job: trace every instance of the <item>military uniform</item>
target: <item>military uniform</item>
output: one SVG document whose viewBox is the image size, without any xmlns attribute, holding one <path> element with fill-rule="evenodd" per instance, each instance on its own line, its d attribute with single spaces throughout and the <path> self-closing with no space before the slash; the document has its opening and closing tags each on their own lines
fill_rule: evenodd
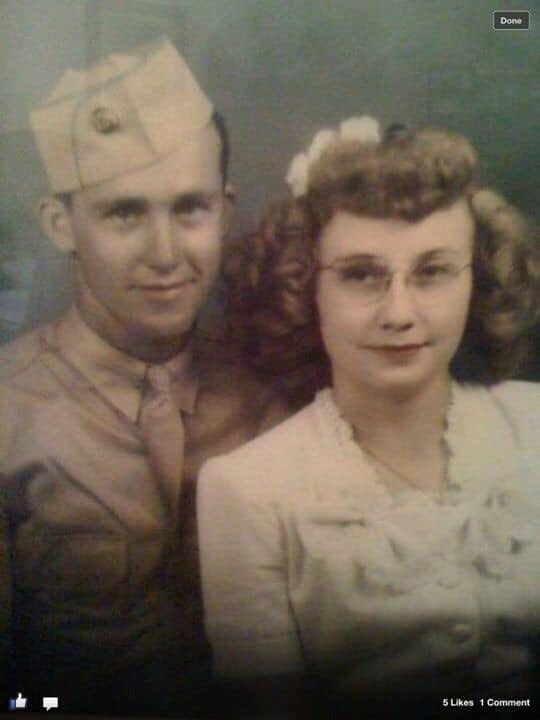
<svg viewBox="0 0 540 720">
<path fill-rule="evenodd" d="M 61 250 L 73 253 L 78 309 L 72 308 L 61 321 L 30 333 L 0 351 L 0 567 L 1 619 L 9 629 L 9 698 L 23 692 L 34 709 L 44 696 L 59 695 L 59 708 L 76 712 L 190 715 L 207 691 L 210 659 L 202 628 L 195 521 L 195 478 L 203 460 L 243 443 L 283 417 L 287 410 L 237 362 L 226 342 L 193 337 L 174 358 L 176 343 L 187 339 L 218 270 L 221 238 L 226 229 L 230 194 L 226 185 L 226 135 L 222 128 L 219 151 L 211 125 L 219 131 L 212 104 L 173 45 L 164 39 L 128 53 L 114 53 L 85 71 L 66 70 L 47 98 L 30 115 L 30 122 L 52 194 L 39 207 L 43 228 Z M 163 360 L 151 367 L 137 358 L 155 356 Z"/>
<path fill-rule="evenodd" d="M 262 387 L 219 342 L 200 339 L 187 351 L 168 362 L 174 400 L 182 415 L 186 434 L 184 469 L 177 532 L 174 532 L 150 465 L 138 422 L 147 365 L 110 347 L 85 325 L 74 308 L 57 323 L 38 329 L 5 347 L 0 353 L 2 510 L 9 521 L 0 566 L 11 556 L 13 588 L 10 659 L 18 689 L 60 696 L 63 707 L 110 710 L 116 700 L 120 709 L 165 711 L 182 705 L 182 698 L 203 689 L 208 656 L 202 628 L 194 502 L 196 476 L 202 461 L 247 441 L 288 414 L 272 389 Z M 171 688 L 178 688 L 178 698 L 171 698 Z"/>
</svg>

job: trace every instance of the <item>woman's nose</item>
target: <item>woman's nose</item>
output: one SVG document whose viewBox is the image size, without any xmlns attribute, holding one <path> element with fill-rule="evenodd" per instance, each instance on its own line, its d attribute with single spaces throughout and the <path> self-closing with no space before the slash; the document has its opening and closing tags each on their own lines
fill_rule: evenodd
<svg viewBox="0 0 540 720">
<path fill-rule="evenodd" d="M 390 280 L 388 288 L 384 296 L 380 301 L 379 314 L 381 325 L 386 329 L 391 329 L 400 330 L 408 329 L 414 325 L 416 320 L 417 310 L 416 299 L 415 301 L 413 290 L 405 277 L 398 273 L 394 273 Z"/>
</svg>

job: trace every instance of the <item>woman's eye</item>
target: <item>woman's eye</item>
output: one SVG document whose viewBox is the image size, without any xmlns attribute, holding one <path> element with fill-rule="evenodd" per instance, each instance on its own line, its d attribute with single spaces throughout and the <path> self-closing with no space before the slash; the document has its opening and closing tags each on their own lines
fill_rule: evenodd
<svg viewBox="0 0 540 720">
<path fill-rule="evenodd" d="M 353 266 L 340 269 L 340 279 L 347 281 L 353 281 L 357 283 L 365 284 L 365 285 L 378 283 L 386 277 L 386 272 L 372 268 L 358 267 Z"/>
<path fill-rule="evenodd" d="M 426 265 L 419 268 L 414 273 L 419 280 L 427 280 L 444 279 L 452 275 L 453 268 L 446 264 L 429 264 L 431 265 Z"/>
</svg>

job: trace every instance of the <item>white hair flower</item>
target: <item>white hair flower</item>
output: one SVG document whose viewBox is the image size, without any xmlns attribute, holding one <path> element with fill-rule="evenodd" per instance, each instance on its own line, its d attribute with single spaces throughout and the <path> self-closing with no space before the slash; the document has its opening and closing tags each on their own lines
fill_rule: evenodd
<svg viewBox="0 0 540 720">
<path fill-rule="evenodd" d="M 289 168 L 286 178 L 286 182 L 290 187 L 294 197 L 300 197 L 306 194 L 307 189 L 310 166 L 316 161 L 327 147 L 335 142 L 338 138 L 338 132 L 328 129 L 324 129 L 317 132 L 313 139 L 309 148 L 306 153 L 300 153 L 294 156 Z"/>
<path fill-rule="evenodd" d="M 322 154 L 326 148 L 333 144 L 338 140 L 339 136 L 336 131 L 329 129 L 323 129 L 316 133 L 308 150 L 307 154 L 310 165 L 314 163 Z"/>
<path fill-rule="evenodd" d="M 337 131 L 328 128 L 318 131 L 315 135 L 307 151 L 294 156 L 287 173 L 286 180 L 294 197 L 301 197 L 306 194 L 308 185 L 310 168 L 328 147 L 342 140 L 356 140 L 367 143 L 378 144 L 381 139 L 380 129 L 378 121 L 370 116 L 364 115 L 362 116 L 348 118 L 341 123 Z"/>
<path fill-rule="evenodd" d="M 305 153 L 301 153 L 294 156 L 289 167 L 288 172 L 286 177 L 286 181 L 289 186 L 294 197 L 301 197 L 306 193 L 308 180 L 309 168 L 309 161 L 307 156 Z"/>
<path fill-rule="evenodd" d="M 340 135 L 342 139 L 353 140 L 357 140 L 362 142 L 378 144 L 381 140 L 380 126 L 377 120 L 367 114 L 359 117 L 352 117 L 344 121 L 340 125 Z"/>
</svg>

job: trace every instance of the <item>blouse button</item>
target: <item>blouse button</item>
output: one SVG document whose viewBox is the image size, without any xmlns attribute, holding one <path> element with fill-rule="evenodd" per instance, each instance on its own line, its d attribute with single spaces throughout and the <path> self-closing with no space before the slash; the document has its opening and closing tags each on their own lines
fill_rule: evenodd
<svg viewBox="0 0 540 720">
<path fill-rule="evenodd" d="M 472 637 L 474 631 L 472 626 L 467 623 L 455 623 L 450 629 L 449 633 L 452 639 L 458 642 L 464 642 L 468 640 Z"/>
<path fill-rule="evenodd" d="M 461 580 L 459 571 L 453 567 L 448 567 L 442 571 L 438 579 L 438 585 L 444 588 L 449 589 L 455 588 L 459 585 Z"/>
</svg>

